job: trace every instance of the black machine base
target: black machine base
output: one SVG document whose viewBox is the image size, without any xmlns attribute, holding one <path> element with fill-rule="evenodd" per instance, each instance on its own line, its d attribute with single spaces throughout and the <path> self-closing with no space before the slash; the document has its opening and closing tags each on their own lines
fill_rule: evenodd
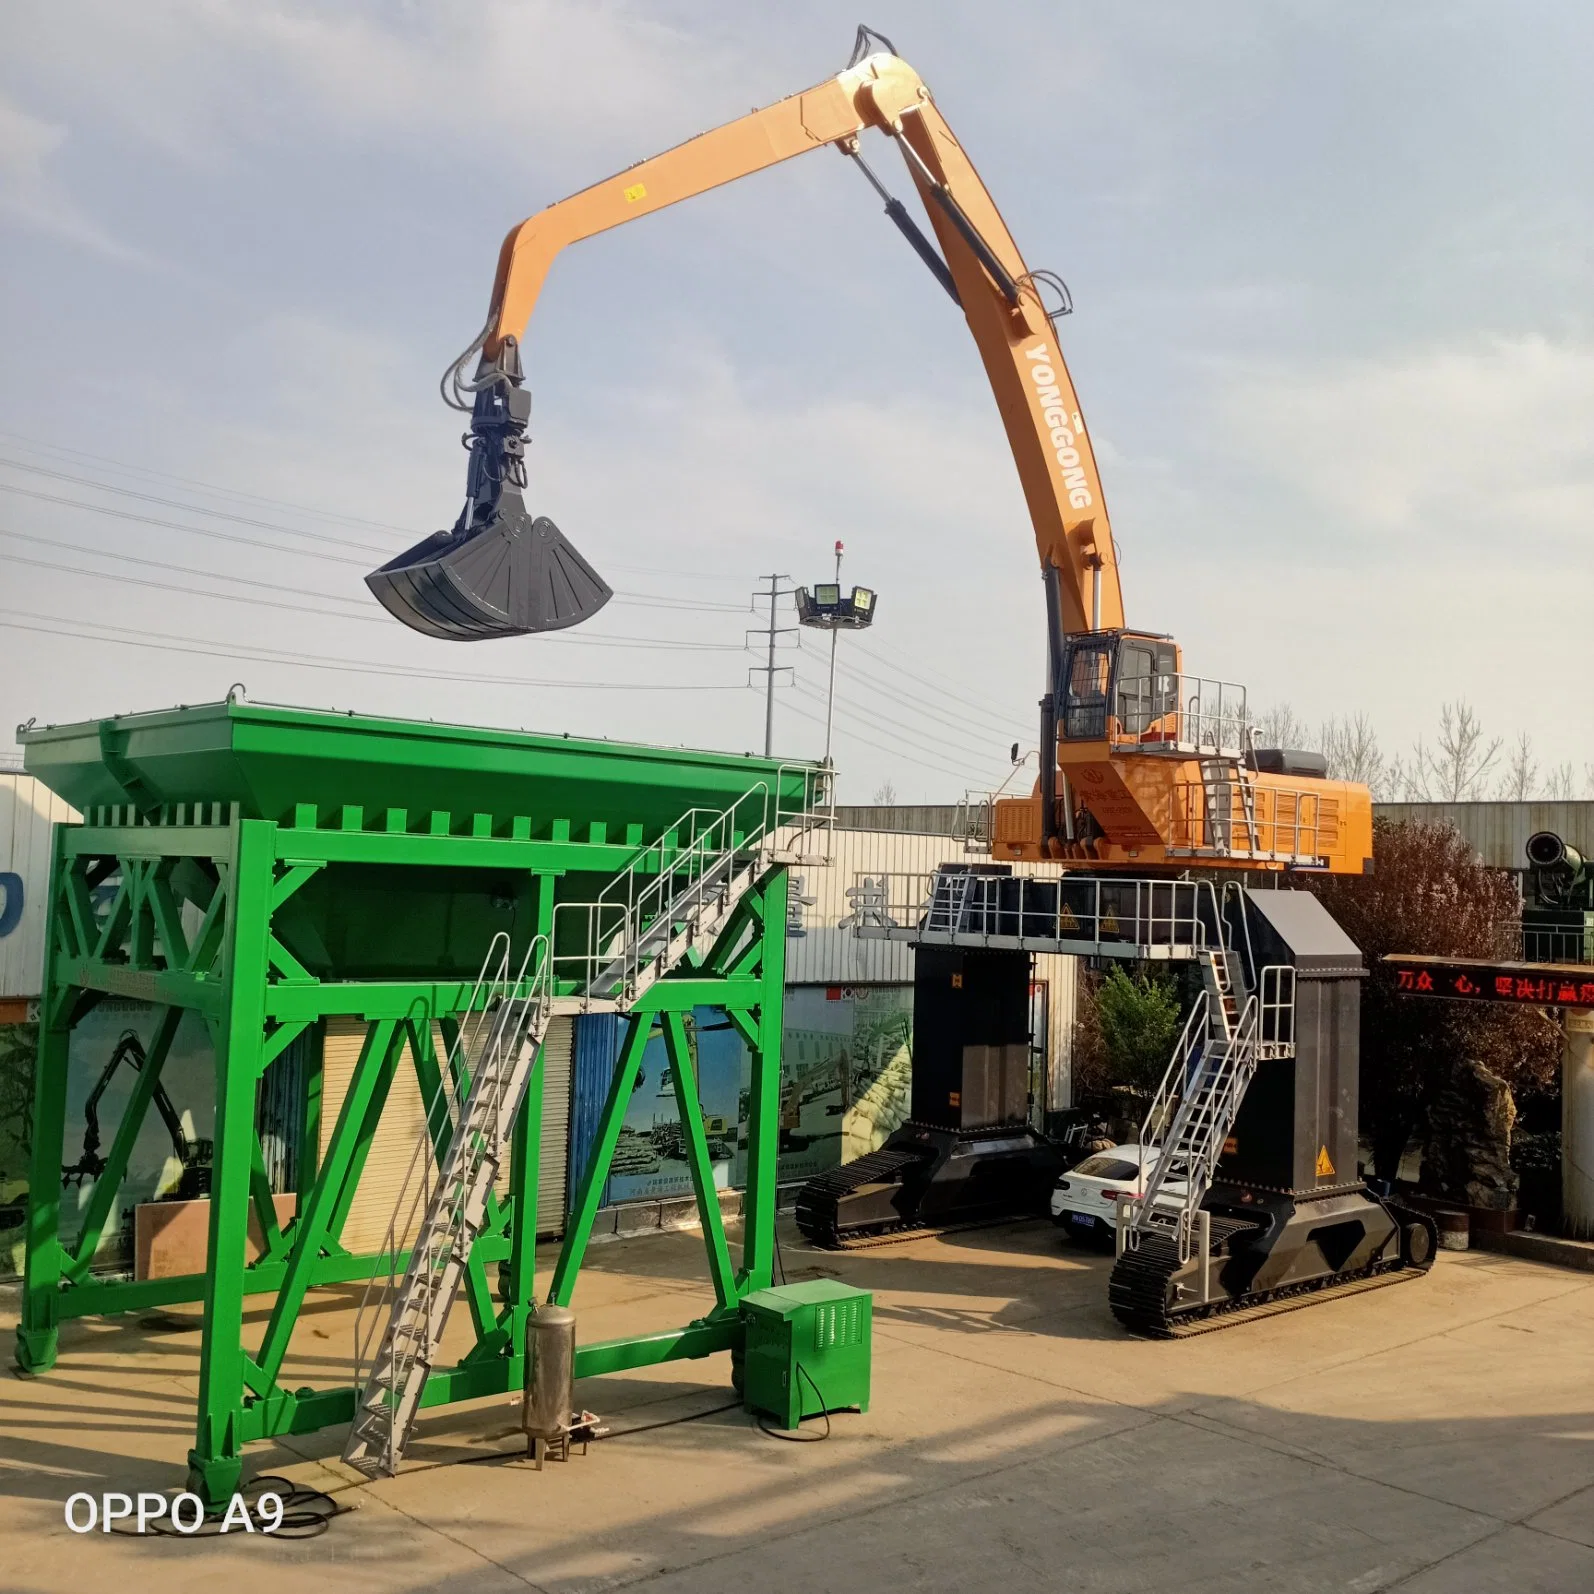
<svg viewBox="0 0 1594 1594">
<path fill-rule="evenodd" d="M 1424 1272 L 1433 1264 L 1438 1230 L 1428 1216 L 1356 1187 L 1301 1200 L 1216 1184 L 1204 1204 L 1210 1220 L 1206 1256 L 1196 1239 L 1189 1260 L 1181 1263 L 1173 1228 L 1154 1228 L 1118 1257 L 1110 1278 L 1109 1297 L 1113 1313 L 1128 1330 L 1153 1337 L 1174 1337 L 1298 1297 L 1323 1294 L 1403 1271 Z"/>
<path fill-rule="evenodd" d="M 849 1242 L 911 1228 L 952 1226 L 1043 1213 L 1052 1187 L 1066 1160 L 1063 1149 L 1026 1124 L 1016 1123 L 958 1131 L 908 1121 L 878 1150 L 812 1178 L 798 1193 L 795 1214 L 800 1233 L 815 1246 L 844 1249 Z"/>
</svg>

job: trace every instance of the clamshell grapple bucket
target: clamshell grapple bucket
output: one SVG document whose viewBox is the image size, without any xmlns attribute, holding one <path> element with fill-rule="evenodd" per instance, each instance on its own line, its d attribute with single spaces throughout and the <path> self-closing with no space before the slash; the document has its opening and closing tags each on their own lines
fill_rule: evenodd
<svg viewBox="0 0 1594 1594">
<path fill-rule="evenodd" d="M 467 383 L 461 374 L 465 363 L 482 347 L 485 331 L 450 367 L 442 379 L 445 401 L 472 416 L 465 444 L 469 457 L 465 506 L 453 528 L 425 539 L 365 577 L 369 589 L 391 614 L 422 634 L 462 642 L 569 628 L 593 617 L 613 595 L 609 587 L 547 517 L 532 517 L 524 504 L 526 432 L 532 401 L 524 386 L 516 340 L 507 338 L 493 356 L 483 355 L 474 377 Z"/>
<path fill-rule="evenodd" d="M 449 640 L 475 640 L 556 630 L 576 625 L 592 617 L 613 596 L 610 588 L 547 517 L 531 517 L 517 488 L 503 487 L 494 513 L 483 523 L 430 536 L 366 577 L 368 588 L 391 614 L 421 633 Z"/>
</svg>

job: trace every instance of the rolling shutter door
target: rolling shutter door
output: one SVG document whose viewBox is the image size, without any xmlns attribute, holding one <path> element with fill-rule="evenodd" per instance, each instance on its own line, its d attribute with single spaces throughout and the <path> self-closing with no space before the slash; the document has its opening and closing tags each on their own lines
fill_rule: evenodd
<svg viewBox="0 0 1594 1594">
<path fill-rule="evenodd" d="M 400 1192 L 424 1127 L 424 1115 L 413 1063 L 406 1047 L 401 1057 L 344 1226 L 341 1242 L 356 1256 L 382 1251 Z M 323 1162 L 364 1043 L 366 1026 L 360 1018 L 339 1016 L 326 1019 L 323 1044 L 322 1113 L 318 1161 Z M 399 1236 L 400 1246 L 409 1244 L 411 1235 Z"/>
<path fill-rule="evenodd" d="M 574 1019 L 570 1015 L 553 1018 L 544 1045 L 544 1079 L 545 1083 L 538 1193 L 538 1234 L 555 1236 L 563 1232 L 568 1204 L 566 1190 Z"/>
<path fill-rule="evenodd" d="M 342 1242 L 353 1254 L 369 1254 L 383 1249 L 396 1204 L 424 1128 L 424 1115 L 412 1059 L 406 1049 L 402 1055 L 343 1230 Z M 552 1020 L 544 1049 L 545 1090 L 539 1177 L 538 1232 L 546 1235 L 562 1233 L 566 1201 L 565 1188 L 571 1071 L 572 1019 L 563 1015 Z M 324 1158 L 364 1042 L 365 1026 L 357 1017 L 333 1017 L 326 1020 L 323 1048 L 322 1110 L 319 1157 Z M 501 1196 L 508 1192 L 511 1159 L 506 1155 L 494 1186 Z M 439 1056 L 444 1055 L 441 1035 L 434 1025 L 433 1044 Z M 414 1235 L 404 1234 L 399 1243 L 406 1246 Z"/>
</svg>

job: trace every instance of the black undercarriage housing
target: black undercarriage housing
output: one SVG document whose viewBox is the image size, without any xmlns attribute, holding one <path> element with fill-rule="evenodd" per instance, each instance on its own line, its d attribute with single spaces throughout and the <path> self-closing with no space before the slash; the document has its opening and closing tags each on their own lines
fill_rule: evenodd
<svg viewBox="0 0 1594 1594">
<path fill-rule="evenodd" d="M 1229 893 L 1224 899 L 1223 942 L 1246 949 L 1254 967 L 1289 965 L 1294 969 L 1293 1053 L 1258 1060 L 1181 1261 L 1175 1228 L 1155 1223 L 1120 1253 L 1111 1277 L 1108 1298 L 1119 1321 L 1135 1332 L 1164 1337 L 1197 1330 L 1239 1313 L 1275 1309 L 1323 1293 L 1366 1286 L 1430 1268 L 1438 1241 L 1432 1220 L 1368 1189 L 1358 1168 L 1360 987 L 1366 973 L 1360 952 L 1310 892 L 1272 889 Z M 1215 921 L 1207 932 L 1215 940 L 1221 928 Z"/>
<path fill-rule="evenodd" d="M 813 1243 L 831 1247 L 901 1229 L 956 1226 L 1042 1212 L 1065 1159 L 1063 1149 L 1030 1125 L 1029 955 L 1025 952 L 920 946 L 916 961 L 911 1117 L 877 1151 L 815 1177 L 800 1191 L 795 1215 L 801 1232 Z"/>
<path fill-rule="evenodd" d="M 1135 1333 L 1169 1337 L 1424 1272 L 1433 1262 L 1438 1237 L 1432 1219 L 1366 1187 L 1357 1164 L 1361 954 L 1311 892 L 1227 889 L 1203 910 L 1203 945 L 1229 947 L 1231 964 L 1243 961 L 1254 987 L 1258 970 L 1286 966 L 1294 972 L 1289 1048 L 1259 1057 L 1184 1245 L 1174 1222 L 1157 1217 L 1122 1250 L 1112 1270 L 1108 1296 L 1116 1318 Z M 970 933 L 969 945 L 917 945 L 912 1115 L 879 1150 L 811 1179 L 797 1198 L 798 1227 L 815 1244 L 842 1247 L 897 1230 L 961 1225 L 1041 1212 L 1068 1152 L 1028 1123 L 1028 952 L 983 945 L 986 935 Z"/>
</svg>

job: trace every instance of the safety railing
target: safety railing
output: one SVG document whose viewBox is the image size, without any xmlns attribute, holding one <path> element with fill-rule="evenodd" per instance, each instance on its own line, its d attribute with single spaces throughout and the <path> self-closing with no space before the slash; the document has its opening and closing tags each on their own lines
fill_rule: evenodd
<svg viewBox="0 0 1594 1594">
<path fill-rule="evenodd" d="M 1129 1204 L 1129 1223 L 1123 1240 L 1127 1248 L 1137 1247 L 1141 1235 L 1158 1219 L 1157 1202 L 1165 1184 L 1179 1179 L 1185 1185 L 1174 1221 L 1180 1262 L 1189 1261 L 1201 1203 L 1210 1188 L 1215 1167 L 1257 1062 L 1258 1001 L 1254 995 L 1246 1001 L 1234 1034 L 1227 1042 L 1210 1044 L 1182 1057 L 1177 1052 L 1165 1076 L 1170 1104 L 1176 1096 L 1169 1125 L 1155 1145 L 1161 1154 L 1141 1181 L 1139 1198 Z"/>
<path fill-rule="evenodd" d="M 1525 923 L 1516 919 L 1498 922 L 1495 927 L 1497 943 L 1494 955 L 1505 959 L 1546 963 L 1594 963 L 1594 924 L 1580 914 L 1570 915 L 1571 923 Z"/>
<path fill-rule="evenodd" d="M 1294 965 L 1266 965 L 1261 971 L 1258 989 L 1258 1056 L 1266 1060 L 1293 1056 L 1295 1051 L 1296 973 Z"/>
<path fill-rule="evenodd" d="M 1103 729 L 1114 746 L 1132 746 L 1142 751 L 1163 751 L 1185 755 L 1239 756 L 1246 749 L 1249 724 L 1244 686 L 1179 673 L 1128 677 L 1118 681 L 1113 692 L 1113 715 Z"/>
<path fill-rule="evenodd" d="M 711 903 L 724 898 L 737 874 L 758 862 L 802 859 L 828 863 L 835 814 L 823 776 L 807 765 L 782 765 L 773 785 L 760 780 L 725 809 L 690 808 L 648 845 L 592 901 L 559 903 L 554 913 L 553 970 L 561 985 L 595 1000 L 623 1000 L 674 939 L 676 927 L 700 916 Z M 783 795 L 793 771 L 800 776 L 801 801 Z"/>
<path fill-rule="evenodd" d="M 1178 1038 L 1158 1089 L 1145 1115 L 1139 1138 L 1142 1160 L 1137 1190 L 1145 1189 L 1144 1154 L 1148 1148 L 1159 1147 L 1163 1144 L 1188 1087 L 1211 1040 L 1211 1006 L 1208 994 L 1204 989 L 1194 1003 Z"/>
<path fill-rule="evenodd" d="M 977 868 L 950 866 L 935 872 L 861 871 L 847 889 L 849 912 L 840 924 L 860 937 L 939 941 L 996 946 L 1067 943 L 1067 949 L 1094 955 L 1161 958 L 1194 957 L 1217 921 L 1215 892 L 1208 882 L 1071 875 L 1054 877 L 975 872 Z"/>
<path fill-rule="evenodd" d="M 956 806 L 953 819 L 952 838 L 962 842 L 966 854 L 987 854 L 991 853 L 993 833 L 992 822 L 994 800 L 991 793 L 966 791 Z"/>
<path fill-rule="evenodd" d="M 1314 861 L 1322 857 L 1338 837 L 1333 811 L 1319 792 L 1259 783 L 1248 772 L 1237 766 L 1229 779 L 1183 780 L 1174 783 L 1169 853 L 1254 858 L 1271 861 Z"/>
</svg>

